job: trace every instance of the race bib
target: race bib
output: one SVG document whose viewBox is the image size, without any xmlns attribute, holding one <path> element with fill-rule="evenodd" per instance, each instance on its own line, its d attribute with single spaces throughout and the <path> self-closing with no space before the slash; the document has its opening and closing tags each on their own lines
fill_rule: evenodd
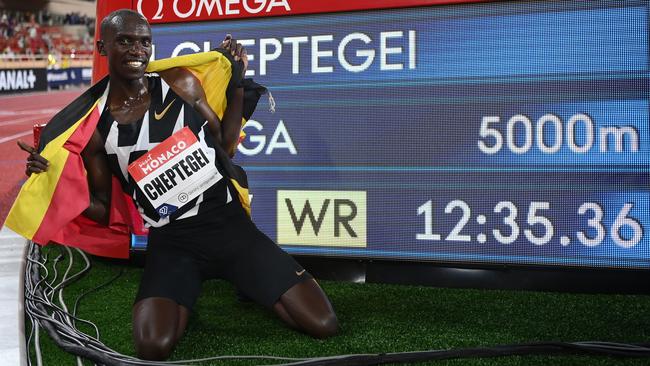
<svg viewBox="0 0 650 366">
<path fill-rule="evenodd" d="M 184 127 L 162 142 L 146 154 L 130 164 L 128 168 L 129 173 L 161 218 L 166 217 L 205 191 L 222 178 L 214 163 L 208 156 L 193 133 L 188 127 Z"/>
</svg>

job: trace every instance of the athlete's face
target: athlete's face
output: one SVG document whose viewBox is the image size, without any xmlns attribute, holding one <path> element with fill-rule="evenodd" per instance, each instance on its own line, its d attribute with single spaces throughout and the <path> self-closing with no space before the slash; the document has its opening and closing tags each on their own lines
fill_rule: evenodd
<svg viewBox="0 0 650 366">
<path fill-rule="evenodd" d="M 134 16 L 115 18 L 108 30 L 102 36 L 102 40 L 98 41 L 98 46 L 100 53 L 107 56 L 109 67 L 109 73 L 113 79 L 115 77 L 127 80 L 133 80 L 142 78 L 149 61 L 152 52 L 151 43 L 151 30 L 146 20 Z"/>
</svg>

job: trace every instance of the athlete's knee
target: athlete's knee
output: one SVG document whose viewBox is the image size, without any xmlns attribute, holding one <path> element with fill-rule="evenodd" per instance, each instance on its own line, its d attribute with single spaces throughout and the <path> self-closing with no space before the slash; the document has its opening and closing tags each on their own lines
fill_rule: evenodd
<svg viewBox="0 0 650 366">
<path fill-rule="evenodd" d="M 337 334 L 339 330 L 339 325 L 338 320 L 335 313 L 332 311 L 318 317 L 312 325 L 308 331 L 310 335 L 316 338 L 327 338 L 333 336 Z"/>
<path fill-rule="evenodd" d="M 171 354 L 175 345 L 175 340 L 172 335 L 151 337 L 151 336 L 138 335 L 134 337 L 135 350 L 139 358 L 147 360 L 166 360 Z"/>
<path fill-rule="evenodd" d="M 293 286 L 281 296 L 280 301 L 287 313 L 295 322 L 302 331 L 316 338 L 325 338 L 338 334 L 339 326 L 338 320 L 329 300 L 315 280 L 301 282 Z"/>
<path fill-rule="evenodd" d="M 133 312 L 133 337 L 135 349 L 139 358 L 150 360 L 165 360 L 171 355 L 176 343 L 185 327 L 187 316 L 187 312 L 184 307 L 180 306 L 172 300 L 165 298 L 150 297 L 139 301 L 134 305 Z"/>
</svg>

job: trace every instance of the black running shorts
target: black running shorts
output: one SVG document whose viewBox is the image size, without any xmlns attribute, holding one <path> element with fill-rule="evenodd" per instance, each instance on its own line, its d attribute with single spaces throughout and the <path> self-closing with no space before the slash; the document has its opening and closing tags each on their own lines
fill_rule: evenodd
<svg viewBox="0 0 650 366">
<path fill-rule="evenodd" d="M 281 295 L 294 285 L 302 281 L 313 278 L 294 259 L 280 248 L 256 227 L 245 213 L 237 201 L 232 202 L 216 210 L 173 222 L 159 228 L 150 228 L 145 268 L 135 302 L 150 297 L 162 297 L 171 299 L 192 310 L 200 291 L 202 281 L 215 278 L 227 280 L 233 284 L 245 295 L 260 304 L 270 307 L 277 302 Z"/>
</svg>

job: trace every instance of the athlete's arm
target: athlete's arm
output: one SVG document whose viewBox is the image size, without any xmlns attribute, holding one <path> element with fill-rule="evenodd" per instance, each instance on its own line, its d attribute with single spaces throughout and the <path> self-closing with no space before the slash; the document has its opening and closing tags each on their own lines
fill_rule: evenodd
<svg viewBox="0 0 650 366">
<path fill-rule="evenodd" d="M 243 88 L 237 88 L 226 109 L 221 121 L 208 104 L 206 95 L 201 85 L 191 72 L 183 68 L 173 68 L 159 72 L 159 74 L 169 85 L 171 89 L 185 101 L 193 106 L 208 122 L 208 127 L 212 136 L 215 141 L 230 157 L 234 156 L 236 146 L 240 136 L 243 107 L 243 99 L 244 93 Z M 229 51 L 237 61 L 241 60 L 244 64 L 242 75 L 245 73 L 248 61 L 245 49 L 228 35 L 220 47 Z"/>
<path fill-rule="evenodd" d="M 89 207 L 82 213 L 87 217 L 101 224 L 108 225 L 110 214 L 109 210 L 111 197 L 111 190 L 112 176 L 108 164 L 107 157 L 100 134 L 96 129 L 90 140 L 84 149 L 81 154 L 86 170 L 90 193 L 90 202 Z"/>
<path fill-rule="evenodd" d="M 223 147 L 223 141 L 221 121 L 216 114 L 210 107 L 207 102 L 207 98 L 199 82 L 193 74 L 187 69 L 177 67 L 159 72 L 159 75 L 165 80 L 172 90 L 182 98 L 186 102 L 190 104 L 207 120 L 210 133 L 217 144 Z"/>
<path fill-rule="evenodd" d="M 90 192 L 90 202 L 89 207 L 82 213 L 89 218 L 101 224 L 108 225 L 109 219 L 109 204 L 111 196 L 111 176 L 101 138 L 97 130 L 95 130 L 89 142 L 81 154 L 85 166 L 87 171 L 87 176 Z M 35 151 L 37 150 L 22 141 L 16 141 L 19 147 L 30 154 L 27 159 L 25 175 L 29 176 L 34 173 L 37 174 L 47 171 L 49 162 Z"/>
<path fill-rule="evenodd" d="M 243 88 L 237 88 L 224 113 L 222 124 L 223 141 L 222 146 L 231 158 L 234 156 L 237 144 L 240 136 L 242 125 L 244 92 Z M 230 52 L 236 62 L 242 61 L 243 65 L 241 72 L 241 78 L 243 78 L 247 69 L 248 63 L 248 58 L 245 48 L 235 40 L 228 33 L 220 47 Z"/>
</svg>

